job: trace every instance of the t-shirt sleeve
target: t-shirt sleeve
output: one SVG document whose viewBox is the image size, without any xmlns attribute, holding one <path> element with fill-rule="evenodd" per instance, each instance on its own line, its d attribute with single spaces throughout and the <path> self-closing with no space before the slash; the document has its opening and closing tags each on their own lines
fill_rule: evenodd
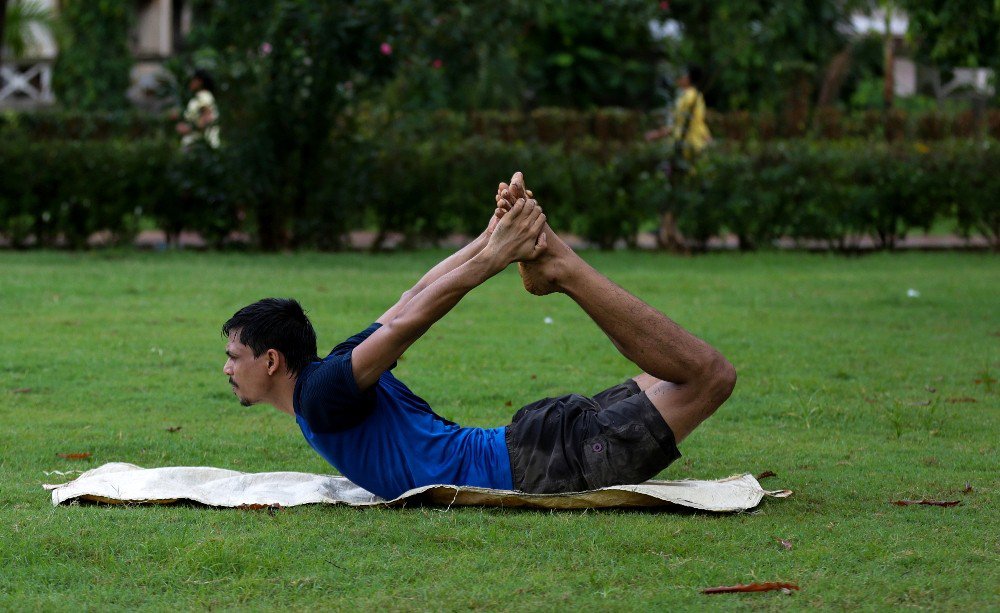
<svg viewBox="0 0 1000 613">
<path fill-rule="evenodd" d="M 329 355 L 331 356 L 349 353 L 355 347 L 368 338 L 374 332 L 382 326 L 378 323 L 373 323 L 366 329 L 352 336 L 335 346 Z"/>
</svg>

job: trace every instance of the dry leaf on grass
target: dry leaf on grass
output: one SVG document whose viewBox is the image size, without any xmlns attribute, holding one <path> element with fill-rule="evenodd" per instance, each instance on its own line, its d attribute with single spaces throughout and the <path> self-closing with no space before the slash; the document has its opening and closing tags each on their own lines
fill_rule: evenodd
<svg viewBox="0 0 1000 613">
<path fill-rule="evenodd" d="M 166 431 L 170 433 L 174 433 L 182 429 L 182 426 L 172 426 L 167 428 L 166 427 Z"/>
<path fill-rule="evenodd" d="M 269 514 L 273 515 L 278 511 L 282 510 L 282 505 L 278 503 L 273 503 L 269 504 L 263 503 L 242 504 L 235 508 L 242 510 L 266 510 Z"/>
<path fill-rule="evenodd" d="M 893 500 L 893 504 L 900 506 L 922 505 L 946 507 L 952 507 L 961 504 L 961 501 L 956 500 L 954 501 L 943 501 L 924 499 L 919 500 Z"/>
<path fill-rule="evenodd" d="M 756 476 L 757 480 L 765 479 L 765 478 L 778 476 L 777 475 L 774 471 L 769 470 L 767 470 Z"/>
<path fill-rule="evenodd" d="M 13 393 L 20 394 L 25 394 L 29 393 L 33 391 L 32 388 L 26 387 L 22 388 L 17 388 L 13 390 L 12 389 Z"/>
<path fill-rule="evenodd" d="M 765 582 L 763 583 L 756 583 L 708 588 L 702 590 L 702 594 L 740 593 L 743 592 L 760 592 L 780 590 L 790 593 L 791 590 L 800 590 L 797 584 L 785 582 Z"/>
<path fill-rule="evenodd" d="M 92 454 L 89 452 L 85 452 L 81 453 L 57 453 L 56 455 L 61 458 L 65 459 L 74 460 L 81 460 L 90 458 Z"/>
<path fill-rule="evenodd" d="M 977 402 L 975 398 L 969 397 L 954 397 L 946 399 L 946 402 L 954 404 L 955 403 L 973 403 Z"/>
<path fill-rule="evenodd" d="M 975 490 L 974 489 L 968 481 L 965 485 L 964 489 L 962 491 L 963 494 L 968 494 L 973 492 Z"/>
<path fill-rule="evenodd" d="M 793 546 L 792 542 L 789 540 L 776 537 L 775 536 L 775 540 L 786 550 L 792 550 Z"/>
</svg>

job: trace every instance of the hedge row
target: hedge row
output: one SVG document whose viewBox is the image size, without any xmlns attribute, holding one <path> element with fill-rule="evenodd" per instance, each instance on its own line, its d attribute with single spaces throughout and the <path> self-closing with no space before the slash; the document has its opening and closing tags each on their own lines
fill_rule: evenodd
<svg viewBox="0 0 1000 613">
<path fill-rule="evenodd" d="M 472 233 L 482 228 L 492 207 L 494 185 L 516 169 L 523 170 L 551 219 L 603 247 L 634 238 L 638 230 L 654 228 L 659 213 L 671 206 L 678 212 L 682 231 L 698 244 L 725 231 L 737 233 L 746 248 L 765 247 L 779 236 L 827 241 L 831 248 L 849 249 L 856 235 L 875 236 L 886 249 L 909 230 L 928 227 L 940 218 L 957 219 L 963 231 L 982 234 L 1000 245 L 1000 144 L 996 141 L 944 141 L 932 144 L 785 141 L 714 150 L 704 158 L 693 175 L 671 187 L 659 169 L 665 153 L 661 144 L 604 143 L 584 138 L 573 146 L 518 143 L 475 137 L 452 142 L 415 140 L 384 135 L 378 139 L 342 140 L 323 164 L 327 180 L 284 229 L 298 246 L 335 249 L 349 230 L 363 227 L 402 232 L 412 239 L 438 239 L 452 232 Z M 246 186 L 252 183 L 235 161 L 206 150 L 180 157 L 173 140 L 153 140 L 47 143 L 13 140 L 0 145 L 0 232 L 16 245 L 24 246 L 31 235 L 43 246 L 61 235 L 70 246 L 81 247 L 90 233 L 109 229 L 120 242 L 128 242 L 141 225 L 153 223 L 174 233 L 186 227 L 220 245 L 229 231 L 240 227 L 254 234 L 256 220 L 269 203 L 252 201 Z"/>
<path fill-rule="evenodd" d="M 19 137 L 34 140 L 99 140 L 157 138 L 165 137 L 173 133 L 173 124 L 166 116 L 134 110 L 124 111 L 99 111 L 95 112 L 72 110 L 40 110 L 20 113 L 11 111 L 0 112 L 0 137 L 9 138 Z"/>
<path fill-rule="evenodd" d="M 886 112 L 874 110 L 846 113 L 834 108 L 815 109 L 808 124 L 797 125 L 780 114 L 738 111 L 723 113 L 709 111 L 708 124 L 718 140 L 745 142 L 809 137 L 824 140 L 859 138 L 894 141 L 908 139 L 926 141 L 987 136 L 1000 140 L 1000 109 L 987 109 L 980 113 L 965 111 L 955 114 L 936 112 L 908 113 L 897 108 Z M 661 114 L 618 108 L 583 110 L 559 108 L 542 108 L 526 113 L 507 111 L 476 111 L 464 113 L 445 110 L 400 114 L 394 121 L 407 124 L 408 128 L 435 138 L 460 139 L 476 136 L 508 142 L 524 141 L 548 144 L 570 142 L 593 138 L 602 141 L 634 142 L 642 139 L 643 132 L 662 123 Z M 75 111 L 41 111 L 29 113 L 0 113 L 0 134 L 22 135 L 33 140 L 170 138 L 173 125 L 165 116 L 133 111 L 91 113 Z M 359 109 L 354 119 L 362 123 L 373 118 L 375 114 Z"/>
<path fill-rule="evenodd" d="M 908 144 L 854 142 L 826 143 L 793 141 L 756 145 L 707 157 L 694 177 L 674 190 L 682 230 L 699 244 L 724 230 L 735 233 L 745 249 L 767 244 L 781 236 L 825 241 L 832 249 L 854 249 L 860 236 L 872 236 L 881 247 L 893 249 L 896 239 L 915 229 L 928 229 L 939 219 L 955 219 L 961 232 L 986 236 L 994 247 L 1000 247 L 1000 177 L 1000 142 L 963 140 Z"/>
</svg>

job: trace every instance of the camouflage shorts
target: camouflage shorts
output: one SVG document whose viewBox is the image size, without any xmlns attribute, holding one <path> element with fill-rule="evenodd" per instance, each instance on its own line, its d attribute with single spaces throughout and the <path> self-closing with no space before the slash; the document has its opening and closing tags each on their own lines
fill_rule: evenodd
<svg viewBox="0 0 1000 613">
<path fill-rule="evenodd" d="M 641 483 L 653 477 L 680 456 L 673 433 L 649 399 L 632 379 L 598 394 L 593 398 L 575 394 L 539 400 L 524 407 L 515 414 L 506 432 L 506 442 L 510 454 L 514 489 L 530 493 L 562 493 L 589 490 L 612 485 Z"/>
</svg>

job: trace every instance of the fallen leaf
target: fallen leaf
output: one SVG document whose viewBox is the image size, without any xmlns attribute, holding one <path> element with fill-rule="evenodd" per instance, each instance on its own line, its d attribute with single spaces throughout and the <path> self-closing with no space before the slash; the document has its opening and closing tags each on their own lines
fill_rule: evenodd
<svg viewBox="0 0 1000 613">
<path fill-rule="evenodd" d="M 757 480 L 765 479 L 765 478 L 778 476 L 777 475 L 774 471 L 769 470 L 767 470 L 756 476 Z"/>
<path fill-rule="evenodd" d="M 973 380 L 976 385 L 985 384 L 990 385 L 997 382 L 997 380 L 987 375 L 982 378 Z"/>
<path fill-rule="evenodd" d="M 93 455 L 89 452 L 84 452 L 82 453 L 57 453 L 56 455 L 61 458 L 73 460 L 81 460 L 89 458 Z"/>
<path fill-rule="evenodd" d="M 961 501 L 940 501 L 934 500 L 922 499 L 920 500 L 896 500 L 891 502 L 896 505 L 901 506 L 920 505 L 924 505 L 946 507 L 952 507 L 961 504 Z"/>
<path fill-rule="evenodd" d="M 955 397 L 951 398 L 947 398 L 946 402 L 951 403 L 973 403 L 977 402 L 975 398 L 969 397 Z"/>
<path fill-rule="evenodd" d="M 510 400 L 509 400 L 504 403 L 504 406 L 509 407 L 513 406 L 512 405 L 512 401 Z"/>
<path fill-rule="evenodd" d="M 32 388 L 24 387 L 26 388 L 17 388 L 13 390 L 13 393 L 22 394 L 24 394 L 32 392 Z"/>
<path fill-rule="evenodd" d="M 800 590 L 798 584 L 783 582 L 766 582 L 760 583 L 743 584 L 730 586 L 722 586 L 703 589 L 701 593 L 706 594 L 734 593 L 745 592 L 761 592 L 779 590 Z"/>
<path fill-rule="evenodd" d="M 246 510 L 266 510 L 269 514 L 274 515 L 275 513 L 283 508 L 281 504 L 277 503 L 268 504 L 264 503 L 251 503 L 249 504 L 238 505 L 237 509 Z"/>
<path fill-rule="evenodd" d="M 792 550 L 793 546 L 792 542 L 788 540 L 775 537 L 775 540 L 786 550 Z"/>
<path fill-rule="evenodd" d="M 934 387 L 930 386 L 926 386 L 925 388 L 927 392 L 932 393 L 936 393 L 937 391 L 938 390 Z"/>
<path fill-rule="evenodd" d="M 530 378 L 533 380 L 537 379 L 537 375 L 536 374 L 532 374 Z"/>
<path fill-rule="evenodd" d="M 932 403 L 928 400 L 924 401 L 914 402 L 908 403 L 909 406 L 928 406 Z"/>
<path fill-rule="evenodd" d="M 963 494 L 968 494 L 973 492 L 974 490 L 970 483 L 966 482 L 965 487 L 962 491 Z"/>
<path fill-rule="evenodd" d="M 166 431 L 170 433 L 174 433 L 182 429 L 182 426 L 172 426 L 167 428 L 166 427 Z"/>
</svg>

